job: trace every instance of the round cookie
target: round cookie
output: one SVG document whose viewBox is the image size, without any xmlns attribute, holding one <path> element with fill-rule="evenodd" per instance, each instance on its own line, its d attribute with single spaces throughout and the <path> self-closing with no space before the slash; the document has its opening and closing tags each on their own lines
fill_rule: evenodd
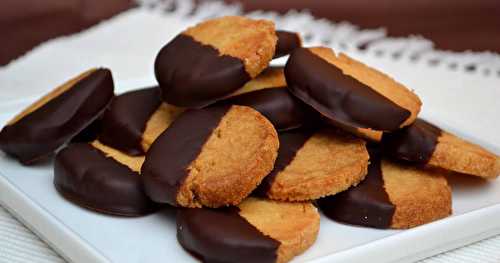
<svg viewBox="0 0 500 263">
<path fill-rule="evenodd" d="M 203 109 L 184 111 L 158 138 L 147 152 L 146 159 L 142 167 L 142 174 L 146 192 L 154 201 L 184 207 L 218 207 L 237 204 L 253 191 L 265 176 L 272 170 L 277 154 L 279 143 L 276 131 L 270 122 L 258 112 L 246 106 L 233 106 L 225 105 L 208 107 Z"/>
<path fill-rule="evenodd" d="M 314 48 L 298 48 L 293 51 L 285 67 L 285 75 L 289 90 L 297 97 L 312 107 L 333 123 L 337 123 L 352 129 L 368 129 L 378 131 L 393 131 L 413 123 L 420 111 L 421 103 L 418 97 L 411 91 L 388 76 L 353 59 L 343 54 L 337 55 L 329 48 L 318 47 Z"/>
<path fill-rule="evenodd" d="M 277 39 L 273 22 L 265 20 L 255 20 L 238 16 L 228 16 L 208 20 L 186 30 L 177 36 L 160 50 L 155 62 L 155 74 L 161 89 L 163 100 L 170 104 L 187 107 L 198 108 L 208 105 L 226 96 L 242 86 L 248 81 L 256 76 L 267 67 L 275 52 Z"/>
<path fill-rule="evenodd" d="M 424 170 L 383 160 L 376 154 L 370 152 L 370 163 L 367 176 L 359 185 L 341 193 L 318 200 L 319 207 L 325 215 L 334 220 L 350 224 L 380 228 L 406 229 L 434 221 L 450 215 L 452 207 L 451 190 L 445 177 L 437 171 Z"/>
<path fill-rule="evenodd" d="M 102 121 L 101 130 L 99 136 L 99 141 L 123 152 L 130 155 L 144 155 L 152 143 L 170 124 L 184 109 L 172 105 L 161 102 L 160 91 L 158 87 L 148 88 L 130 91 L 115 97 L 111 104 L 105 112 Z"/>
<path fill-rule="evenodd" d="M 384 133 L 382 140 L 382 144 L 386 153 L 395 158 L 414 163 L 423 164 L 457 172 L 492 179 L 500 176 L 500 157 L 477 145 L 457 137 L 421 119 L 417 119 L 413 125 L 392 133 Z"/>
<path fill-rule="evenodd" d="M 56 155 L 54 166 L 54 184 L 59 193 L 71 202 L 86 208 L 102 213 L 120 216 L 141 216 L 154 211 L 158 207 L 146 195 L 141 181 L 140 168 L 144 160 L 144 156 L 130 156 L 110 147 L 95 141 L 91 143 L 79 143 L 71 144 Z"/>
<path fill-rule="evenodd" d="M 286 88 L 286 83 L 283 71 L 283 67 L 270 67 L 254 79 L 245 84 L 242 88 L 238 90 L 219 103 L 248 106 L 253 108 L 265 116 L 274 126 L 279 131 L 283 131 L 297 128 L 303 125 L 308 119 L 309 108 L 303 103 L 292 95 Z"/>
<path fill-rule="evenodd" d="M 276 47 L 276 51 L 273 58 L 277 58 L 285 56 L 290 54 L 293 50 L 302 46 L 302 42 L 301 38 L 299 34 L 295 32 L 286 31 L 282 30 L 277 30 L 276 33 L 278 39 Z"/>
<path fill-rule="evenodd" d="M 19 160 L 22 164 L 30 164 L 52 153 L 58 148 L 70 140 L 100 116 L 113 97 L 114 87 L 112 75 L 108 69 L 99 68 L 89 70 L 66 82 L 32 104 L 7 123 L 0 132 L 0 149 Z"/>
<path fill-rule="evenodd" d="M 273 200 L 294 201 L 314 200 L 325 196 L 332 195 L 345 190 L 351 186 L 356 185 L 363 180 L 367 172 L 369 155 L 363 140 L 351 136 L 345 133 L 329 128 L 319 130 L 309 129 L 300 129 L 279 134 L 280 146 L 276 162 L 273 171 L 264 179 L 257 192 Z"/>
<path fill-rule="evenodd" d="M 294 257 L 304 252 L 315 242 L 319 229 L 320 217 L 316 208 L 310 203 L 287 203 L 255 198 L 248 198 L 236 207 L 229 207 L 220 209 L 190 208 L 179 209 L 177 216 L 177 237 L 180 244 L 187 250 L 205 262 L 288 262 Z"/>
</svg>

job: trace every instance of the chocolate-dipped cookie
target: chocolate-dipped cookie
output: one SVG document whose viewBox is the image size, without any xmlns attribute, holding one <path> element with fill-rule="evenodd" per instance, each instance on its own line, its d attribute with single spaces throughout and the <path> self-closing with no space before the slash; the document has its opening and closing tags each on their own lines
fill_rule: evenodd
<svg viewBox="0 0 500 263">
<path fill-rule="evenodd" d="M 276 51 L 273 58 L 278 58 L 290 54 L 293 50 L 302 46 L 302 42 L 301 38 L 299 34 L 295 32 L 286 31 L 282 30 L 277 30 L 276 33 L 278 39 L 276 47 Z"/>
<path fill-rule="evenodd" d="M 285 67 L 285 75 L 289 90 L 297 97 L 316 110 L 327 119 L 351 130 L 362 129 L 368 129 L 378 131 L 393 131 L 413 123 L 420 111 L 421 103 L 418 97 L 411 91 L 388 76 L 353 59 L 343 54 L 337 55 L 329 48 L 318 47 L 314 48 L 298 48 L 293 51 Z"/>
<path fill-rule="evenodd" d="M 177 36 L 160 50 L 155 62 L 155 74 L 162 92 L 162 97 L 167 103 L 179 106 L 198 108 L 208 105 L 226 96 L 242 86 L 248 81 L 256 76 L 267 67 L 274 54 L 277 40 L 273 22 L 265 20 L 257 20 L 236 16 L 229 16 L 208 20 L 186 30 Z"/>
<path fill-rule="evenodd" d="M 332 128 L 324 128 L 319 130 L 315 129 L 300 129 L 279 134 L 280 146 L 276 162 L 273 170 L 263 181 L 257 190 L 257 194 L 262 194 L 271 199 L 289 201 L 296 201 L 313 200 L 343 191 L 363 180 L 367 172 L 369 155 L 364 141 Z"/>
<path fill-rule="evenodd" d="M 102 126 L 99 137 L 99 141 L 130 155 L 144 155 L 152 143 L 170 124 L 184 109 L 166 103 L 162 103 L 158 87 L 148 88 L 130 91 L 115 97 L 109 107 L 105 112 L 102 122 Z"/>
<path fill-rule="evenodd" d="M 370 163 L 366 177 L 359 185 L 341 193 L 318 200 L 318 205 L 325 215 L 334 220 L 350 224 L 380 228 L 406 229 L 434 221 L 450 215 L 452 207 L 451 190 L 445 177 L 437 171 L 424 170 L 402 164 L 398 164 L 385 160 L 381 160 L 380 155 L 370 152 Z"/>
<path fill-rule="evenodd" d="M 248 106 L 253 108 L 265 116 L 274 126 L 279 131 L 289 130 L 300 127 L 307 121 L 310 110 L 308 106 L 296 98 L 287 90 L 284 76 L 283 67 L 270 67 L 254 79 L 245 84 L 242 88 L 233 93 L 219 103 Z"/>
<path fill-rule="evenodd" d="M 452 134 L 442 130 L 434 125 L 421 119 L 417 119 L 413 125 L 392 133 L 384 133 L 382 140 L 382 144 L 386 153 L 395 158 L 414 163 L 423 164 L 457 172 L 491 179 L 500 176 L 500 157 L 477 145 L 457 137 Z"/>
<path fill-rule="evenodd" d="M 56 155 L 54 166 L 54 184 L 59 193 L 70 201 L 80 206 L 102 213 L 121 216 L 138 216 L 147 214 L 154 211 L 157 207 L 146 195 L 141 181 L 140 168 L 144 160 L 144 156 L 130 156 L 110 147 L 95 141 L 91 143 L 79 143 L 71 144 Z"/>
<path fill-rule="evenodd" d="M 279 143 L 276 131 L 270 122 L 258 112 L 246 106 L 231 106 L 226 105 L 209 107 L 197 110 L 188 110 L 181 114 L 158 138 L 152 145 L 147 154 L 142 170 L 146 192 L 155 201 L 183 207 L 218 207 L 228 205 L 236 205 L 260 184 L 261 180 L 272 170 L 277 154 Z"/>
<path fill-rule="evenodd" d="M 236 207 L 230 207 L 219 209 L 197 208 L 187 208 L 179 209 L 177 216 L 177 237 L 180 244 L 187 250 L 205 262 L 287 262 L 297 255 L 302 253 L 315 242 L 319 229 L 319 214 L 317 210 L 312 204 L 299 202 L 293 203 L 279 202 L 256 198 L 248 198 Z"/>
<path fill-rule="evenodd" d="M 114 95 L 114 87 L 113 80 L 110 70 L 101 68 L 89 70 L 66 82 L 32 104 L 7 123 L 0 132 L 0 149 L 19 160 L 22 164 L 30 164 L 43 157 L 53 153 L 58 148 L 67 142 L 100 116 Z"/>
</svg>

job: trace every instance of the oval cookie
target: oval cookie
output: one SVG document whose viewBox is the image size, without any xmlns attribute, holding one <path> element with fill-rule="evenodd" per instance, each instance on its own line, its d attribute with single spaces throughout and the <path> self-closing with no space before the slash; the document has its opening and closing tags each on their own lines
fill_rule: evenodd
<svg viewBox="0 0 500 263">
<path fill-rule="evenodd" d="M 180 244 L 187 250 L 198 257 L 204 262 L 287 262 L 297 255 L 302 253 L 315 242 L 319 229 L 319 214 L 316 208 L 310 203 L 287 203 L 255 198 L 248 198 L 236 207 L 231 207 L 219 209 L 195 208 L 190 208 L 179 209 L 177 216 L 177 237 Z"/>
<path fill-rule="evenodd" d="M 286 83 L 282 67 L 270 67 L 254 79 L 247 83 L 240 89 L 221 102 L 222 103 L 247 106 L 251 107 L 263 114 L 274 126 L 279 131 L 289 130 L 302 126 L 307 120 L 309 109 L 299 100 L 292 95 L 286 88 Z"/>
<path fill-rule="evenodd" d="M 96 141 L 92 143 L 81 143 L 71 144 L 56 155 L 54 166 L 54 185 L 60 194 L 73 203 L 98 212 L 121 216 L 138 216 L 147 214 L 154 211 L 157 207 L 147 196 L 144 191 L 139 172 L 145 156 L 132 157 Z"/>
<path fill-rule="evenodd" d="M 354 129 L 362 128 L 380 131 L 393 131 L 413 123 L 420 110 L 421 103 L 418 97 L 412 92 L 386 75 L 359 62 L 343 54 L 337 55 L 329 48 L 318 47 L 314 48 L 298 48 L 293 51 L 285 67 L 285 75 L 289 90 L 301 100 L 312 107 L 332 122 L 341 124 Z"/>
<path fill-rule="evenodd" d="M 99 140 L 103 143 L 130 155 L 144 155 L 152 143 L 170 124 L 184 109 L 161 102 L 159 87 L 153 87 L 127 92 L 115 97 L 109 107 L 104 114 Z"/>
<path fill-rule="evenodd" d="M 370 163 L 367 176 L 359 185 L 339 194 L 318 200 L 319 207 L 325 215 L 334 220 L 350 224 L 380 228 L 406 229 L 434 221 L 445 217 L 451 214 L 451 190 L 445 177 L 435 171 L 424 170 L 380 159 L 377 155 L 370 153 Z"/>
<path fill-rule="evenodd" d="M 438 167 L 457 172 L 491 179 L 500 176 L 500 157 L 479 146 L 457 137 L 421 119 L 417 119 L 413 125 L 398 131 L 391 133 L 384 133 L 382 140 L 382 144 L 386 153 L 395 158 L 419 164 L 427 164 L 431 166 Z"/>
<path fill-rule="evenodd" d="M 89 70 L 66 82 L 35 102 L 8 122 L 6 126 L 0 132 L 0 149 L 19 160 L 22 164 L 29 164 L 52 153 L 58 148 L 70 140 L 91 123 L 99 117 L 113 97 L 114 87 L 113 80 L 110 70 L 101 68 Z"/>
<path fill-rule="evenodd" d="M 271 123 L 257 111 L 245 106 L 215 106 L 197 110 L 188 110 L 181 114 L 170 126 L 166 131 L 161 134 L 148 151 L 142 170 L 146 192 L 155 201 L 183 207 L 217 207 L 237 204 L 253 191 L 265 176 L 272 170 L 279 145 L 277 134 Z"/>
<path fill-rule="evenodd" d="M 271 199 L 278 200 L 294 201 L 313 200 L 343 191 L 353 185 L 357 185 L 366 176 L 369 156 L 364 141 L 333 129 L 324 128 L 320 130 L 302 129 L 287 132 L 279 134 L 280 146 L 274 169 L 264 180 L 258 190 L 259 194 L 263 194 Z"/>
<path fill-rule="evenodd" d="M 277 40 L 273 22 L 265 20 L 257 20 L 236 16 L 229 16 L 208 20 L 187 29 L 162 48 L 156 58 L 155 65 L 155 74 L 161 88 L 163 100 L 172 105 L 198 108 L 208 105 L 226 96 L 242 86 L 248 81 L 256 76 L 267 67 L 274 54 Z"/>
<path fill-rule="evenodd" d="M 273 58 L 277 58 L 285 56 L 289 54 L 294 50 L 302 46 L 302 42 L 301 38 L 299 34 L 295 32 L 286 31 L 282 30 L 277 30 L 276 33 L 278 39 L 276 47 L 276 51 Z"/>
</svg>

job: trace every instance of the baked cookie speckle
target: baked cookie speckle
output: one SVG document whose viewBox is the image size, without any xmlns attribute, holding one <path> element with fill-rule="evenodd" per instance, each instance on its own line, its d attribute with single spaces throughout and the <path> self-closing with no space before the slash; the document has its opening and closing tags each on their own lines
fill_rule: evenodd
<svg viewBox="0 0 500 263">
<path fill-rule="evenodd" d="M 179 242 L 184 248 L 207 262 L 287 262 L 297 255 L 302 253 L 313 244 L 316 239 L 319 229 L 319 214 L 314 206 L 309 203 L 287 203 L 255 198 L 248 198 L 236 207 L 217 209 L 197 208 L 191 209 L 183 208 L 178 211 L 177 220 L 177 235 Z"/>
<path fill-rule="evenodd" d="M 384 134 L 382 141 L 385 152 L 395 158 L 419 164 L 424 164 L 466 174 L 492 179 L 500 176 L 500 158 L 495 154 L 477 145 L 455 136 L 452 134 L 442 130 L 434 125 L 421 119 L 418 119 L 413 125 L 399 131 Z"/>
<path fill-rule="evenodd" d="M 183 207 L 218 207 L 237 204 L 253 191 L 265 176 L 272 170 L 279 146 L 279 142 L 276 131 L 270 122 L 258 112 L 246 106 L 231 106 L 226 105 L 210 107 L 198 110 L 189 110 L 180 115 L 171 125 L 152 145 L 146 156 L 146 160 L 141 170 L 148 195 L 155 201 Z"/>
<path fill-rule="evenodd" d="M 367 172 L 369 155 L 364 141 L 332 128 L 324 128 L 319 130 L 313 129 L 300 129 L 280 134 L 280 147 L 277 160 L 274 169 L 264 180 L 258 191 L 271 199 L 278 200 L 294 201 L 313 200 L 343 191 L 363 180 Z"/>
<path fill-rule="evenodd" d="M 265 20 L 257 20 L 236 16 L 228 16 L 205 21 L 190 28 L 180 34 L 160 50 L 155 62 L 155 74 L 161 88 L 163 99 L 169 104 L 194 108 L 199 108 L 210 104 L 226 96 L 241 87 L 248 81 L 255 77 L 267 67 L 274 54 L 277 40 L 273 22 Z"/>
</svg>

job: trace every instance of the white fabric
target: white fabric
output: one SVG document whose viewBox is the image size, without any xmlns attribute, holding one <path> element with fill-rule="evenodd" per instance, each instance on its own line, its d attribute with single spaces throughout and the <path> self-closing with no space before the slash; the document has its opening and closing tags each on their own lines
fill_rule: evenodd
<svg viewBox="0 0 500 263">
<path fill-rule="evenodd" d="M 209 17 L 241 13 L 240 8 L 234 5 L 230 6 L 219 2 L 207 2 L 193 11 L 192 1 L 180 0 L 178 1 L 148 1 L 151 8 L 141 8 L 127 12 L 94 28 L 73 36 L 60 38 L 47 42 L 28 54 L 0 70 L 1 91 L 0 96 L 0 105 L 15 99 L 36 97 L 46 92 L 65 79 L 91 67 L 102 66 L 111 68 L 116 79 L 147 79 L 154 84 L 153 69 L 153 60 L 161 45 L 169 40 L 164 36 L 172 36 L 187 26 Z M 282 16 L 269 12 L 255 12 L 247 15 L 273 19 L 280 29 L 299 31 L 305 38 L 305 45 L 328 45 L 336 50 L 345 52 L 359 58 L 371 60 L 378 56 L 402 61 L 405 68 L 393 70 L 416 70 L 423 65 L 460 72 L 464 75 L 479 74 L 494 81 L 500 82 L 500 56 L 492 53 L 453 53 L 434 50 L 431 41 L 416 37 L 387 39 L 384 29 L 362 30 L 348 23 L 333 23 L 329 21 L 314 19 L 308 12 L 291 12 Z M 64 262 L 51 249 L 5 210 L 0 207 L 0 262 Z M 500 236 L 483 241 L 424 260 L 423 262 L 500 262 Z M 359 46 L 367 43 L 367 50 L 360 50 Z M 475 72 L 468 72 L 471 66 L 475 67 Z M 415 68 L 407 61 L 414 61 Z"/>
</svg>

